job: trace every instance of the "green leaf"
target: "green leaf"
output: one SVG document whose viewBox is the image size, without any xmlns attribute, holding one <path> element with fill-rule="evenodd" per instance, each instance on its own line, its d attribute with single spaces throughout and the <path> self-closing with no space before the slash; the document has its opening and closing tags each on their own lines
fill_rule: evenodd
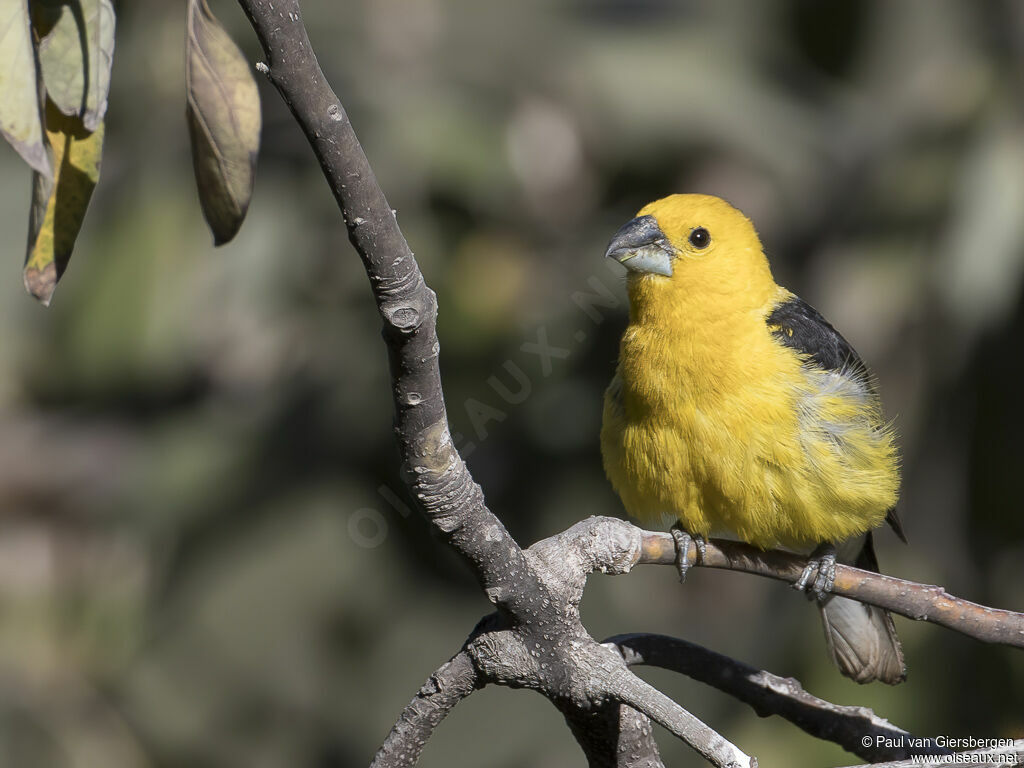
<svg viewBox="0 0 1024 768">
<path fill-rule="evenodd" d="M 52 179 L 37 172 L 34 177 L 28 248 L 24 270 L 24 280 L 27 290 L 45 305 L 49 305 L 58 280 L 66 268 L 94 188 L 99 178 L 104 126 L 101 121 L 94 132 L 86 130 L 80 117 L 65 116 L 50 102 L 47 109 L 47 134 L 52 150 L 54 173 Z"/>
<path fill-rule="evenodd" d="M 186 47 L 187 114 L 195 175 L 203 213 L 218 245 L 228 242 L 237 232 L 245 216 L 252 194 L 261 126 L 260 103 L 257 85 L 244 56 L 215 18 L 204 0 L 189 0 Z"/>
<path fill-rule="evenodd" d="M 68 0 L 62 3 L 55 0 L 37 0 L 34 13 L 37 30 L 40 34 L 39 57 L 44 83 L 51 99 L 63 114 L 80 116 L 86 130 L 93 131 L 105 115 L 114 45 L 115 13 L 110 0 Z"/>
<path fill-rule="evenodd" d="M 52 174 L 43 128 L 41 113 L 41 97 L 35 59 L 27 0 L 0 0 L 0 132 L 29 165 L 38 172 L 48 177 Z"/>
</svg>

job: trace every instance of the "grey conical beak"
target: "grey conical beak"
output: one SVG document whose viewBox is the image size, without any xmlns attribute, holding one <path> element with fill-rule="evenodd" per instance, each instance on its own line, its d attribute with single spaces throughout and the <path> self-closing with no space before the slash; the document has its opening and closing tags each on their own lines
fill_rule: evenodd
<svg viewBox="0 0 1024 768">
<path fill-rule="evenodd" d="M 648 215 L 635 218 L 628 222 L 617 231 L 610 242 L 605 255 L 616 260 L 631 271 L 671 276 L 674 251 L 653 216 Z"/>
</svg>

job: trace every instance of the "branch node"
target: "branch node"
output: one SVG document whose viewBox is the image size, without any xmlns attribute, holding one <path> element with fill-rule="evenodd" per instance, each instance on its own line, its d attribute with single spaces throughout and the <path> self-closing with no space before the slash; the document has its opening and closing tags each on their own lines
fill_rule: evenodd
<svg viewBox="0 0 1024 768">
<path fill-rule="evenodd" d="M 381 308 L 381 312 L 389 325 L 404 333 L 408 333 L 413 331 L 418 328 L 421 322 L 421 314 L 418 309 L 406 303 L 385 303 Z"/>
</svg>

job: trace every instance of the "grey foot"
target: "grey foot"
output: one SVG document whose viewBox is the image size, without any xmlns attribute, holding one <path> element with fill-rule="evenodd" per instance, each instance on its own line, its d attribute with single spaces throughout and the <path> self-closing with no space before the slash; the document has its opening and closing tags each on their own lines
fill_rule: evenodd
<svg viewBox="0 0 1024 768">
<path fill-rule="evenodd" d="M 692 567 L 688 555 L 689 545 L 691 541 L 695 544 L 697 551 L 697 564 L 703 564 L 706 554 L 706 543 L 704 538 L 698 534 L 692 535 L 686 531 L 677 523 L 672 526 L 670 532 L 675 542 L 677 557 L 677 567 L 681 584 L 685 582 L 687 572 Z"/>
<path fill-rule="evenodd" d="M 822 602 L 833 588 L 836 574 L 836 549 L 831 543 L 823 543 L 812 552 L 800 577 L 793 585 L 796 590 L 805 592 L 810 597 Z M 811 575 L 816 575 L 812 584 Z"/>
</svg>

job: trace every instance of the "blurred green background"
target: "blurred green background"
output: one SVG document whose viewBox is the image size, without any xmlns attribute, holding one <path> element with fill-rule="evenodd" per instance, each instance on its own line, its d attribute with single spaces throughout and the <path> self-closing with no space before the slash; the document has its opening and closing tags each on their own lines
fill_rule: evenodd
<svg viewBox="0 0 1024 768">
<path fill-rule="evenodd" d="M 452 425 L 492 508 L 524 545 L 592 514 L 622 514 L 601 470 L 597 440 L 603 387 L 611 376 L 625 316 L 623 281 L 601 259 L 609 235 L 647 201 L 678 190 L 722 194 L 754 218 L 780 281 L 826 313 L 873 367 L 903 443 L 905 547 L 886 531 L 876 537 L 884 570 L 988 604 L 1024 611 L 1024 525 L 1018 484 L 1024 462 L 1024 4 L 1004 2 L 817 2 L 494 0 L 306 0 L 303 12 L 322 65 L 341 96 L 440 305 L 441 363 Z M 238 239 L 214 252 L 193 189 L 183 98 L 183 2 L 121 1 L 103 174 L 74 257 L 49 311 L 37 305 L 20 286 L 31 174 L 7 145 L 0 149 L 0 231 L 4 232 L 0 323 L 0 766 L 70 768 L 364 766 L 424 677 L 456 649 L 488 606 L 470 574 L 406 508 L 392 438 L 386 358 L 366 280 L 307 145 L 274 91 L 263 82 L 265 128 L 254 201 Z M 593 577 L 582 610 L 593 635 L 649 630 L 678 635 L 803 682 L 815 695 L 869 707 L 918 734 L 1024 737 L 1024 655 L 898 618 L 910 675 L 902 687 L 855 686 L 829 667 L 816 611 L 784 585 L 730 573 L 695 571 L 682 589 L 669 568 L 640 568 L 624 578 Z M 554 708 L 533 693 L 489 688 L 458 707 L 425 750 L 423 766 L 583 766 L 583 758 Z M 673 674 L 641 672 L 765 765 L 816 766 L 859 762 L 855 757 Z M 250 28 L 232 1 L 211 4 L 253 62 L 260 57 Z M 673 766 L 703 763 L 661 732 L 662 753 Z M 573 296 L 601 288 L 620 301 L 585 313 Z M 541 335 L 562 351 L 547 368 L 527 347 Z"/>
</svg>

